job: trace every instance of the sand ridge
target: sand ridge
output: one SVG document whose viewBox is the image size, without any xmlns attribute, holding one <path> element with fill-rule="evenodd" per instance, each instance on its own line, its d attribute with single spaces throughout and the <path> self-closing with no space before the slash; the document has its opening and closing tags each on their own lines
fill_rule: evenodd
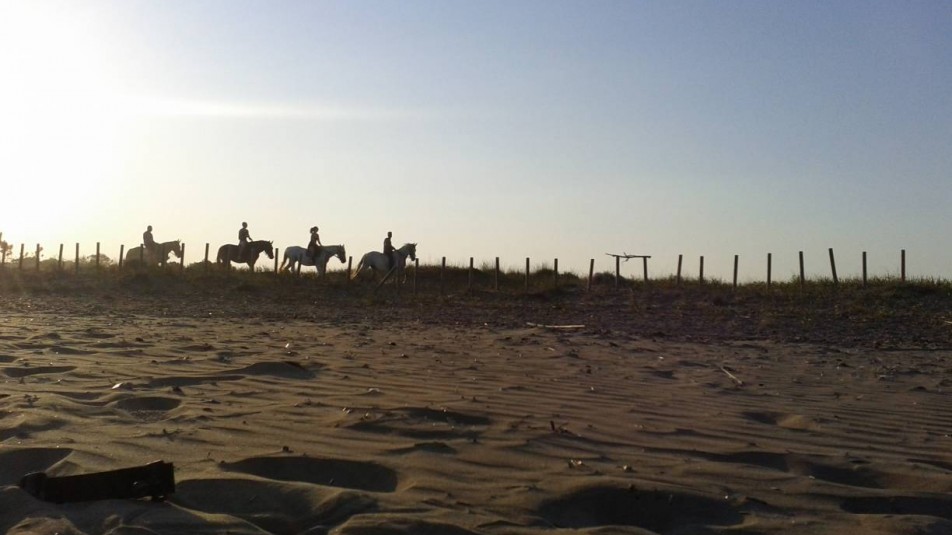
<svg viewBox="0 0 952 535">
<path fill-rule="evenodd" d="M 506 315 L 478 314 L 467 322 L 449 312 L 443 322 L 412 315 L 385 321 L 356 309 L 313 317 L 306 312 L 236 316 L 196 310 L 177 314 L 172 301 L 164 310 L 83 305 L 54 311 L 49 306 L 9 307 L 0 314 L 0 530 L 11 533 L 430 533 L 434 534 L 571 533 L 952 533 L 952 415 L 947 406 L 952 380 L 952 350 L 927 348 L 881 349 L 844 344 L 720 338 L 699 341 L 621 325 L 593 325 L 588 310 L 528 308 Z M 176 464 L 177 491 L 166 503 L 115 500 L 58 505 L 37 501 L 15 486 L 20 475 L 39 470 L 65 475 L 143 464 L 158 458 Z"/>
</svg>

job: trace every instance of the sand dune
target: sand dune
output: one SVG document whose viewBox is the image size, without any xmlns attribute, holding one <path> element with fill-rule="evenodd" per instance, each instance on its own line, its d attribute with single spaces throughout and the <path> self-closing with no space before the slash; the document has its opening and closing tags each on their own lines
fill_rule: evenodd
<svg viewBox="0 0 952 535">
<path fill-rule="evenodd" d="M 834 340 L 797 342 L 760 337 L 673 336 L 582 307 L 528 305 L 501 315 L 490 310 L 446 311 L 437 318 L 412 312 L 383 319 L 366 304 L 315 315 L 305 311 L 220 314 L 171 302 L 157 307 L 57 303 L 9 304 L 0 315 L 0 531 L 11 533 L 327 533 L 342 534 L 717 533 L 952 533 L 952 417 L 947 394 L 952 385 L 952 351 L 911 344 L 887 349 Z M 175 463 L 177 490 L 167 501 L 110 500 L 59 505 L 38 501 L 15 485 L 22 475 L 36 470 L 65 476 L 142 464 L 159 459 Z M 585 326 L 566 330 L 526 325 L 525 321 Z"/>
</svg>

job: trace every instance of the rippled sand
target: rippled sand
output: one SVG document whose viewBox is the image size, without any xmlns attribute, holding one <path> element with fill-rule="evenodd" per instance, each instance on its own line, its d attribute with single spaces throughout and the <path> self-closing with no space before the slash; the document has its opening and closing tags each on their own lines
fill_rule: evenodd
<svg viewBox="0 0 952 535">
<path fill-rule="evenodd" d="M 700 341 L 643 326 L 627 307 L 609 326 L 598 324 L 591 310 L 529 303 L 498 316 L 491 313 L 395 314 L 387 320 L 362 311 L 373 303 L 318 314 L 272 306 L 269 313 L 220 314 L 220 305 L 199 307 L 171 299 L 145 307 L 112 306 L 108 299 L 92 306 L 77 297 L 39 306 L 6 307 L 0 314 L 0 531 L 12 533 L 321 533 L 350 534 L 697 533 L 952 533 L 952 350 L 915 346 L 883 350 L 835 340 L 804 343 L 728 334 Z M 174 463 L 178 490 L 165 502 L 116 500 L 58 505 L 38 501 L 15 486 L 21 475 L 36 470 L 64 476 L 142 464 L 159 459 Z"/>
</svg>

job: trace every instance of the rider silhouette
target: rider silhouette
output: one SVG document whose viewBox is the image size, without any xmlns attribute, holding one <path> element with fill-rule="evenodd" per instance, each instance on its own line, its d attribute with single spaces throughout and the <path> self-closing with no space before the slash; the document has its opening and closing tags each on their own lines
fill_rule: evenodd
<svg viewBox="0 0 952 535">
<path fill-rule="evenodd" d="M 387 257 L 388 263 L 388 271 L 394 268 L 395 260 L 394 254 L 395 250 L 392 244 L 391 240 L 392 236 L 392 232 L 388 231 L 387 236 L 383 243 L 383 254 Z"/>
<path fill-rule="evenodd" d="M 153 238 L 152 231 L 152 226 L 148 225 L 146 230 L 143 234 L 143 246 L 151 255 L 155 256 L 156 252 L 157 245 Z"/>
<path fill-rule="evenodd" d="M 239 230 L 238 237 L 239 242 L 238 247 L 238 258 L 240 262 L 243 258 L 246 249 L 249 241 L 251 240 L 250 233 L 247 228 L 248 224 L 246 222 L 242 222 L 242 228 Z"/>
<path fill-rule="evenodd" d="M 316 265 L 316 258 L 322 246 L 319 236 L 318 231 L 319 230 L 317 226 L 313 226 L 310 230 L 310 240 L 307 249 L 308 255 L 311 259 L 312 263 Z"/>
</svg>

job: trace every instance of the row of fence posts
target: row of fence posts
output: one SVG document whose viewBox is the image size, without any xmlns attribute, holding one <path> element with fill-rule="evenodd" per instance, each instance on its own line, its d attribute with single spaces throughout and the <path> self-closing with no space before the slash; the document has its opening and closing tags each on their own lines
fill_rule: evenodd
<svg viewBox="0 0 952 535">
<path fill-rule="evenodd" d="M 648 268 L 648 260 L 652 256 L 638 255 L 616 255 L 608 254 L 615 257 L 615 269 L 614 284 L 617 289 L 622 279 L 620 265 L 621 258 L 642 258 L 643 278 L 646 285 L 649 281 Z M 441 258 L 439 281 L 440 296 L 444 295 L 445 285 L 446 256 Z M 804 265 L 804 256 L 803 251 L 799 251 L 799 279 L 801 290 L 805 285 L 806 279 Z M 500 266 L 500 257 L 495 257 L 493 281 L 493 290 L 499 291 Z M 863 287 L 868 286 L 867 253 L 862 251 L 862 279 Z M 733 271 L 732 288 L 736 289 L 738 285 L 739 255 L 734 255 L 733 262 Z M 838 279 L 833 249 L 829 247 L 829 256 L 833 283 L 838 284 Z M 772 285 L 772 253 L 767 253 L 767 275 L 766 284 L 769 289 Z M 906 258 L 905 249 L 901 249 L 900 276 L 901 281 L 906 282 Z M 525 258 L 525 277 L 524 290 L 528 293 L 530 286 L 530 257 Z M 470 257 L 469 262 L 467 290 L 471 291 L 473 287 L 474 258 Z M 586 289 L 591 290 L 594 274 L 595 259 L 590 259 L 589 270 Z M 681 285 L 682 279 L 683 255 L 678 255 L 678 264 L 676 278 L 677 285 Z M 559 283 L 559 276 L 558 259 L 556 258 L 553 265 L 553 285 L 557 287 Z M 699 257 L 699 283 L 704 285 L 704 256 Z M 414 294 L 416 291 L 416 268 L 414 272 L 413 286 Z M 350 265 L 348 265 L 348 280 L 350 277 Z M 418 269 L 418 260 L 414 266 Z M 386 282 L 386 278 L 380 284 Z"/>
<path fill-rule="evenodd" d="M 638 258 L 642 259 L 643 269 L 643 279 L 646 284 L 649 280 L 648 269 L 648 260 L 652 256 L 636 255 L 617 255 L 608 253 L 615 258 L 615 267 L 614 286 L 618 287 L 622 279 L 620 265 L 621 259 Z M 799 251 L 799 282 L 802 289 L 806 282 L 804 256 L 803 251 Z M 441 296 L 445 289 L 446 256 L 441 259 L 439 283 Z M 493 281 L 493 289 L 498 291 L 500 274 L 500 257 L 495 257 Z M 833 248 L 828 249 L 833 284 L 838 284 L 835 258 Z M 862 251 L 862 282 L 864 287 L 868 285 L 867 252 Z M 900 258 L 900 280 L 906 282 L 906 251 L 902 248 Z M 769 289 L 772 284 L 772 253 L 767 253 L 767 264 L 766 284 Z M 734 255 L 732 287 L 736 289 L 738 282 L 739 255 Z M 473 290 L 474 257 L 469 257 L 468 290 Z M 530 281 L 530 257 L 525 258 L 525 291 L 529 291 Z M 676 282 L 679 286 L 682 281 L 683 254 L 678 256 Z M 594 273 L 595 259 L 590 259 L 587 290 L 591 290 Z M 559 260 L 555 258 L 553 270 L 553 285 L 559 286 Z M 704 284 L 704 256 L 699 256 L 699 283 Z M 25 244 L 21 244 L 18 263 L 18 269 L 22 271 L 25 258 Z M 76 242 L 74 269 L 78 274 L 80 255 L 80 244 Z M 205 243 L 204 268 L 207 273 L 209 267 L 209 252 L 210 244 Z M 37 244 L 35 254 L 35 269 L 39 272 L 41 245 Z M 95 268 L 100 269 L 100 242 L 96 242 Z M 62 270 L 64 245 L 60 243 L 57 268 Z M 180 269 L 184 271 L 185 261 L 185 244 L 181 243 Z M 120 245 L 118 267 L 122 268 L 124 259 L 124 245 Z M 348 257 L 347 280 L 351 279 L 353 257 Z M 414 263 L 413 288 L 416 292 L 416 274 L 419 264 L 418 258 Z M 6 265 L 6 249 L 0 252 L 0 265 Z M 279 274 L 278 257 L 275 253 L 274 260 L 274 273 Z M 144 262 L 145 247 L 140 245 L 140 262 Z M 295 273 L 300 274 L 300 262 Z"/>
<path fill-rule="evenodd" d="M 805 286 L 806 281 L 804 257 L 803 251 L 799 251 L 798 255 L 799 271 L 799 282 L 801 289 Z M 833 248 L 828 249 L 832 280 L 835 285 L 839 282 L 837 274 L 835 258 Z M 862 283 L 865 288 L 868 284 L 867 251 L 862 251 Z M 906 250 L 902 249 L 900 255 L 900 278 L 902 282 L 906 282 Z M 738 284 L 739 255 L 734 255 L 733 264 L 733 275 L 732 286 L 735 290 Z M 767 253 L 767 271 L 766 284 L 769 289 L 772 284 L 772 253 Z M 683 255 L 679 255 L 676 281 L 680 285 L 682 278 Z M 699 271 L 699 282 L 704 284 L 704 256 L 700 256 Z M 616 288 L 620 277 L 618 257 L 616 257 Z M 647 269 L 647 257 L 644 261 L 644 281 L 648 282 Z"/>
</svg>

